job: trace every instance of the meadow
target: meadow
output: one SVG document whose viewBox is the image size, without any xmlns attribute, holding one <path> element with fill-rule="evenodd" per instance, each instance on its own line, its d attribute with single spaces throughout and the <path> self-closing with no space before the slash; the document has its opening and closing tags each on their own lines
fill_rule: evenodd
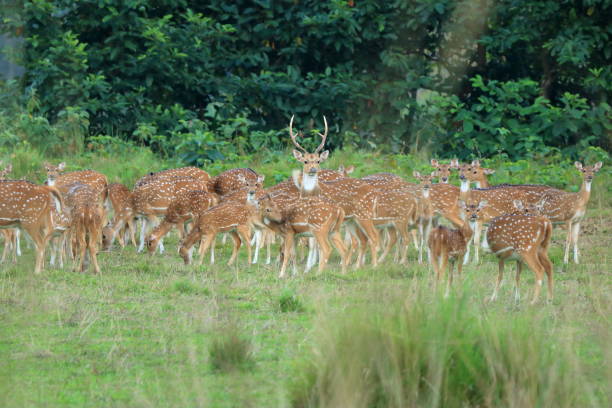
<svg viewBox="0 0 612 408">
<path fill-rule="evenodd" d="M 100 254 L 101 275 L 75 273 L 68 264 L 63 269 L 48 267 L 40 276 L 34 276 L 32 248 L 15 263 L 0 264 L 0 407 L 315 407 L 392 407 L 413 406 L 436 407 L 610 407 L 612 376 L 611 330 L 612 184 L 608 160 L 594 182 L 593 192 L 581 236 L 581 264 L 562 265 L 564 229 L 556 229 L 550 254 L 555 274 L 555 297 L 552 303 L 527 304 L 534 284 L 533 273 L 525 269 L 521 282 L 522 303 L 514 305 L 512 293 L 515 264 L 508 264 L 500 298 L 494 304 L 483 301 L 492 291 L 497 272 L 496 259 L 487 254 L 479 265 L 469 264 L 447 300 L 433 287 L 432 270 L 426 265 L 418 265 L 412 247 L 408 265 L 396 265 L 390 258 L 377 268 L 366 267 L 341 275 L 336 253 L 324 273 L 310 272 L 279 281 L 277 263 L 247 265 L 244 250 L 235 266 L 225 266 L 230 251 L 217 240 L 217 264 L 184 265 L 176 252 L 177 236 L 171 234 L 164 255 L 137 254 L 132 246 Z M 498 170 L 492 182 L 540 182 L 576 191 L 581 179 L 569 161 L 558 159 L 511 163 L 499 157 L 484 163 Z M 94 154 L 68 159 L 69 170 L 87 166 L 106 173 L 111 181 L 130 183 L 145 172 L 170 166 L 144 151 L 125 154 Z M 393 171 L 409 179 L 413 169 L 428 170 L 426 157 L 393 156 L 347 151 L 334 153 L 325 167 L 333 168 L 341 163 L 356 165 L 356 177 L 378 171 Z M 296 165 L 287 152 L 274 156 L 248 157 L 239 162 L 211 165 L 210 173 L 214 175 L 225 168 L 249 166 L 266 175 L 266 187 L 285 178 Z M 23 149 L 3 158 L 12 161 L 17 175 L 41 181 L 43 156 Z"/>
</svg>

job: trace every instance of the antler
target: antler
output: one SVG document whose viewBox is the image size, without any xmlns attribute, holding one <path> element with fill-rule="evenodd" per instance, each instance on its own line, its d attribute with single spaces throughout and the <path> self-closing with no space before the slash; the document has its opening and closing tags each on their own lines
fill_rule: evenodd
<svg viewBox="0 0 612 408">
<path fill-rule="evenodd" d="M 324 147 L 325 143 L 328 133 L 328 126 L 325 115 L 324 117 L 323 115 L 325 127 L 325 131 L 324 134 L 317 132 L 318 135 L 321 136 L 322 140 L 321 144 L 319 145 L 315 151 L 315 153 L 319 153 Z"/>
<path fill-rule="evenodd" d="M 298 144 L 296 140 L 296 136 L 293 132 L 292 126 L 294 118 L 294 116 L 293 114 L 290 121 L 289 130 L 290 136 L 292 141 L 296 148 L 300 150 L 304 153 L 308 153 L 305 149 Z"/>
</svg>

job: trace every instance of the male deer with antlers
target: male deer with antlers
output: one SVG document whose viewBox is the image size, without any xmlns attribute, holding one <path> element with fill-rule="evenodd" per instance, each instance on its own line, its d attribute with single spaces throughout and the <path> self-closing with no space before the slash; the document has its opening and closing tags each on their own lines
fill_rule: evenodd
<svg viewBox="0 0 612 408">
<path fill-rule="evenodd" d="M 378 196 L 376 190 L 365 181 L 352 178 L 343 178 L 326 182 L 318 180 L 318 173 L 320 169 L 320 164 L 328 158 L 329 151 L 323 150 L 328 133 L 327 121 L 324 116 L 325 130 L 323 134 L 317 133 L 323 139 L 313 153 L 310 153 L 298 143 L 292 127 L 294 116 L 292 116 L 289 127 L 290 137 L 297 150 L 293 150 L 294 158 L 304 164 L 300 175 L 294 175 L 294 180 L 302 196 L 322 195 L 338 205 L 344 210 L 348 228 L 357 235 L 361 244 L 358 258 L 359 262 L 363 262 L 366 243 L 370 248 L 372 265 L 377 266 L 377 255 L 379 244 L 379 235 L 373 221 L 375 217 Z"/>
</svg>

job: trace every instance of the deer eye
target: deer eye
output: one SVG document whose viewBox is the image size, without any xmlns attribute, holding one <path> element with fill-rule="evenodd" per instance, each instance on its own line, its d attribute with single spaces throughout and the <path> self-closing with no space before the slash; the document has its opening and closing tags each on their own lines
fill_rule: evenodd
<svg viewBox="0 0 612 408">
<path fill-rule="evenodd" d="M 305 164 L 309 163 L 305 160 L 304 163 Z"/>
<path fill-rule="evenodd" d="M 318 164 L 321 162 L 318 160 L 315 162 Z"/>
</svg>

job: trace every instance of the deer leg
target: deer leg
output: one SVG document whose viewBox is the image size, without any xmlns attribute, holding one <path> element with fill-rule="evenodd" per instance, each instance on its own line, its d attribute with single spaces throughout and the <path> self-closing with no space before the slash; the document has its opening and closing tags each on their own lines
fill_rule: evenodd
<svg viewBox="0 0 612 408">
<path fill-rule="evenodd" d="M 194 226 L 194 227 L 183 241 L 181 246 L 179 250 L 179 254 L 187 265 L 191 262 L 191 249 L 196 242 L 202 238 L 202 232 L 198 225 Z M 201 249 L 203 249 L 201 243 Z"/>
<path fill-rule="evenodd" d="M 265 233 L 266 239 L 265 238 L 266 246 L 266 252 L 267 252 L 265 265 L 269 265 L 271 262 L 271 245 L 274 239 L 274 233 L 271 231 L 266 231 L 266 235 Z"/>
<path fill-rule="evenodd" d="M 463 265 L 461 260 L 459 256 L 457 259 L 456 265 L 457 263 L 457 281 L 458 279 L 460 283 L 461 282 L 462 276 L 462 269 Z"/>
<path fill-rule="evenodd" d="M 324 269 L 328 261 L 329 257 L 331 253 L 331 248 L 328 239 L 329 229 L 324 226 L 321 230 L 313 231 L 320 251 L 319 258 L 319 262 L 318 271 L 319 275 Z"/>
<path fill-rule="evenodd" d="M 397 225 L 400 234 L 402 238 L 401 251 L 401 255 L 399 261 L 402 264 L 407 264 L 408 250 L 410 243 L 410 233 L 409 228 L 407 223 L 402 222 Z"/>
<path fill-rule="evenodd" d="M 253 235 L 253 241 L 255 241 L 250 243 L 255 245 L 255 248 L 254 255 L 252 263 L 255 264 L 258 262 L 259 251 L 261 246 L 262 230 L 258 229 L 256 229 L 254 234 Z"/>
<path fill-rule="evenodd" d="M 520 301 L 520 287 L 519 289 L 520 281 L 520 276 L 522 272 L 522 268 L 523 264 L 521 260 L 517 260 L 517 266 L 515 280 L 515 304 L 518 305 Z"/>
<path fill-rule="evenodd" d="M 211 244 L 210 251 L 211 251 L 210 258 L 210 263 L 212 266 L 215 262 L 215 258 L 216 242 L 216 235 Z"/>
<path fill-rule="evenodd" d="M 140 236 L 140 243 L 137 251 L 138 253 L 143 252 L 145 245 L 146 234 L 148 227 L 148 223 L 149 221 L 148 217 L 143 217 L 142 220 Z"/>
<path fill-rule="evenodd" d="M 500 257 L 498 260 L 498 266 L 499 268 L 497 280 L 494 289 L 493 293 L 489 299 L 489 301 L 494 302 L 497 298 L 498 292 L 503 278 L 504 264 L 504 259 Z"/>
<path fill-rule="evenodd" d="M 305 273 L 308 273 L 312 267 L 313 267 L 316 262 L 316 252 L 318 248 L 317 245 L 317 241 L 316 237 L 312 236 L 314 237 L 309 237 L 307 241 L 308 243 L 308 253 L 306 262 Z"/>
<path fill-rule="evenodd" d="M 544 249 L 538 251 L 538 259 L 543 266 L 547 277 L 547 287 L 548 291 L 547 296 L 547 302 L 552 302 L 553 296 L 553 265 Z"/>
<path fill-rule="evenodd" d="M 418 223 L 418 230 L 419 242 L 415 241 L 415 246 L 418 252 L 418 263 L 421 264 L 423 263 L 423 255 L 424 233 L 424 219 L 420 219 Z"/>
<path fill-rule="evenodd" d="M 572 239 L 573 251 L 575 265 L 579 263 L 579 254 L 578 241 L 580 230 L 580 222 L 575 222 L 572 226 Z"/>
<path fill-rule="evenodd" d="M 288 261 L 292 256 L 292 252 L 294 245 L 294 237 L 293 233 L 287 232 L 285 235 L 284 239 L 282 256 L 283 260 L 280 271 L 279 278 L 284 278 L 287 266 Z"/>
<path fill-rule="evenodd" d="M 346 274 L 349 261 L 347 248 L 346 248 L 342 239 L 340 235 L 339 231 L 333 231 L 330 238 L 333 245 L 339 253 L 341 257 L 341 270 L 342 274 Z"/>
<path fill-rule="evenodd" d="M 232 252 L 230 259 L 227 264 L 228 266 L 233 264 L 237 256 L 242 243 L 241 236 L 235 231 L 233 231 L 229 233 L 229 234 L 232 239 L 233 243 Z"/>
<path fill-rule="evenodd" d="M 474 247 L 474 263 L 477 264 L 479 263 L 479 250 L 481 243 L 481 239 L 482 225 L 480 221 L 477 221 L 475 226 L 474 229 L 474 234 L 472 238 L 473 243 Z"/>
<path fill-rule="evenodd" d="M 383 252 L 378 259 L 378 263 L 382 263 L 390 251 L 397 242 L 398 238 L 397 230 L 395 226 L 386 229 L 388 233 L 388 238 L 384 249 Z"/>
<path fill-rule="evenodd" d="M 569 252 L 571 241 L 572 233 L 571 235 L 572 229 L 572 222 L 571 220 L 566 223 L 567 230 L 565 246 L 564 251 L 564 264 L 568 264 L 569 262 Z"/>
<path fill-rule="evenodd" d="M 206 253 L 214 241 L 215 237 L 215 233 L 211 231 L 208 231 L 208 232 L 204 234 L 201 240 L 198 257 L 198 265 L 203 265 L 204 258 Z"/>
<path fill-rule="evenodd" d="M 543 282 L 544 268 L 538 259 L 537 250 L 535 254 L 531 252 L 522 256 L 523 259 L 528 266 L 536 275 L 536 279 L 533 297 L 531 303 L 532 305 L 536 303 L 539 297 L 540 292 Z"/>
<path fill-rule="evenodd" d="M 378 231 L 373 224 L 372 220 L 366 219 L 361 219 L 360 224 L 364 231 L 367 237 L 367 241 L 369 245 L 371 254 L 371 261 L 373 267 L 377 266 L 377 259 L 379 244 L 379 236 Z"/>
<path fill-rule="evenodd" d="M 95 274 L 99 274 L 100 272 L 100 268 L 97 259 L 97 251 L 96 244 L 92 238 L 91 236 L 88 244 L 89 254 L 91 260 L 93 264 Z"/>
<path fill-rule="evenodd" d="M 250 243 L 251 236 L 251 232 L 250 227 L 246 225 L 242 225 L 237 227 L 237 231 L 240 236 L 244 242 L 247 249 L 247 263 L 250 264 L 252 263 L 252 251 Z"/>
</svg>

